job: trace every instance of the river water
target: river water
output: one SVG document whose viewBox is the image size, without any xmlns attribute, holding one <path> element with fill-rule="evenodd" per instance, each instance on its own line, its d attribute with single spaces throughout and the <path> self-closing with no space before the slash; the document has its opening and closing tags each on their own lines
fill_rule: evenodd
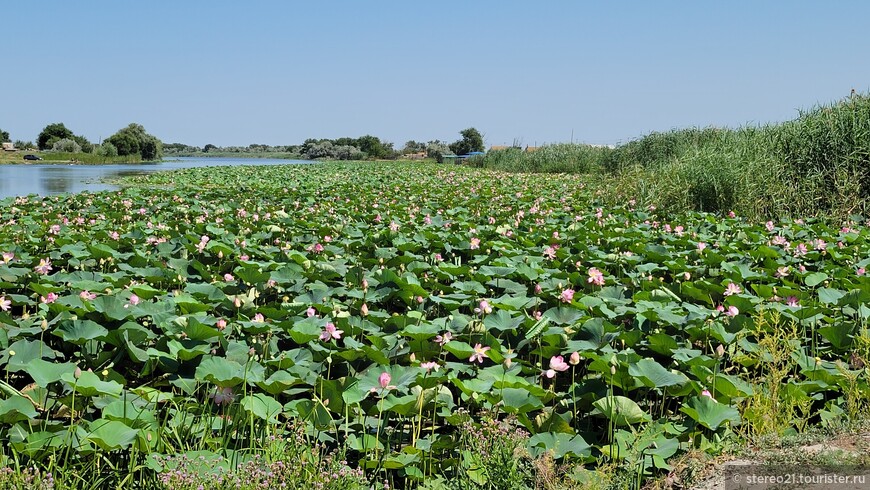
<svg viewBox="0 0 870 490">
<path fill-rule="evenodd" d="M 310 161 L 276 159 L 242 158 L 174 157 L 170 160 L 152 163 L 100 165 L 50 164 L 0 164 L 0 199 L 31 194 L 46 195 L 86 191 L 117 190 L 117 186 L 104 183 L 100 180 L 135 175 L 140 175 L 152 172 L 197 167 L 220 166 L 306 164 Z"/>
</svg>

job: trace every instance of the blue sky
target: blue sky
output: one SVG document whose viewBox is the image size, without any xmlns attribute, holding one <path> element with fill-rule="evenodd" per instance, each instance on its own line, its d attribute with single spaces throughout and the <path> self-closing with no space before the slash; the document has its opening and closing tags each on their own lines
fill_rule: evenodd
<svg viewBox="0 0 870 490">
<path fill-rule="evenodd" d="M 307 138 L 376 135 L 400 147 L 406 140 L 456 140 L 459 131 L 472 125 L 484 133 L 487 145 L 517 142 L 530 145 L 571 140 L 605 145 L 626 141 L 648 132 L 688 126 L 732 126 L 788 120 L 802 110 L 847 96 L 852 88 L 865 92 L 870 88 L 870 37 L 866 33 L 870 1 L 670 1 L 666 2 L 496 1 L 166 1 L 142 2 L 96 1 L 5 2 L 2 8 L 3 65 L 0 69 L 0 126 L 14 139 L 33 140 L 45 125 L 57 121 L 96 142 L 133 121 L 165 141 L 200 145 L 297 144 Z"/>
</svg>

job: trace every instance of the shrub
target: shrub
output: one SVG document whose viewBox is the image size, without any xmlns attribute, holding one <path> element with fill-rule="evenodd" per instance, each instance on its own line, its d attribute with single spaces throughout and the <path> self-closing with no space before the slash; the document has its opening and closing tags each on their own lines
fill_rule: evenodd
<svg viewBox="0 0 870 490">
<path fill-rule="evenodd" d="M 107 141 L 98 146 L 98 151 L 97 151 L 99 155 L 109 157 L 114 157 L 118 156 L 118 151 L 116 147 L 110 142 Z"/>
<path fill-rule="evenodd" d="M 82 151 L 81 146 L 75 141 L 71 139 L 67 138 L 62 138 L 53 143 L 52 148 L 53 151 L 58 151 L 72 153 L 78 153 Z"/>
</svg>

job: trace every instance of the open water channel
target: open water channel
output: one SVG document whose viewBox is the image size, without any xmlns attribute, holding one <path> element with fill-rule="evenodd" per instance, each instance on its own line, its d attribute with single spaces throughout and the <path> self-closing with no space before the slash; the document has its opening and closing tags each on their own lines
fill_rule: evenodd
<svg viewBox="0 0 870 490">
<path fill-rule="evenodd" d="M 103 182 L 104 179 L 113 179 L 119 177 L 144 174 L 152 172 L 197 167 L 222 166 L 307 164 L 312 162 L 297 160 L 273 159 L 190 157 L 177 157 L 160 162 L 133 164 L 92 165 L 60 164 L 0 164 L 0 199 L 31 194 L 46 195 L 87 191 L 92 192 L 117 189 L 117 186 Z"/>
</svg>

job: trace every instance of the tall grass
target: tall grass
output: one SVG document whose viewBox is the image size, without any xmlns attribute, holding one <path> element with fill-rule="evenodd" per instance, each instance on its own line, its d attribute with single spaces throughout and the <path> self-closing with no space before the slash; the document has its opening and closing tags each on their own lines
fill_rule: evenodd
<svg viewBox="0 0 870 490">
<path fill-rule="evenodd" d="M 65 152 L 52 152 L 41 153 L 42 158 L 46 161 L 52 161 L 75 162 L 85 164 L 99 164 L 122 163 L 142 163 L 142 158 L 139 154 L 134 155 L 116 156 L 112 157 L 108 156 L 100 155 L 96 153 L 89 153 L 79 152 L 75 153 Z"/>
<path fill-rule="evenodd" d="M 825 215 L 839 217 L 870 212 L 870 95 L 854 93 L 845 99 L 801 112 L 796 119 L 785 123 L 737 128 L 693 128 L 651 133 L 613 149 L 579 145 L 553 145 L 528 154 L 518 149 L 494 151 L 470 165 L 513 172 L 556 172 L 599 173 L 605 175 L 609 190 L 604 197 L 606 201 L 623 202 L 634 198 L 639 204 L 651 204 L 670 211 L 690 210 L 718 212 L 735 211 L 754 218 L 789 215 Z"/>
<path fill-rule="evenodd" d="M 612 150 L 608 148 L 576 144 L 557 144 L 540 147 L 537 151 L 528 152 L 520 148 L 510 148 L 492 151 L 483 157 L 468 158 L 467 164 L 475 167 L 496 169 L 512 172 L 543 173 L 586 173 L 597 172 L 601 170 L 601 165 L 607 153 Z"/>
</svg>

